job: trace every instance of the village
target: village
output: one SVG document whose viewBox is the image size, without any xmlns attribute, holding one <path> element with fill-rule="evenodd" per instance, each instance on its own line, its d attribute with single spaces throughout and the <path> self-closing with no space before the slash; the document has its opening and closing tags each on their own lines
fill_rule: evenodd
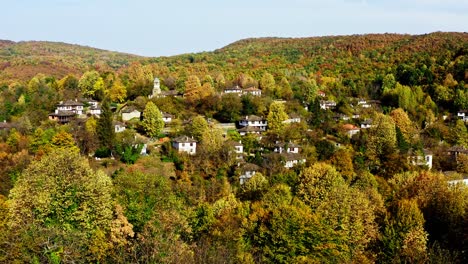
<svg viewBox="0 0 468 264">
<path fill-rule="evenodd" d="M 341 111 L 337 111 L 337 102 L 329 98 L 324 91 L 317 91 L 316 108 L 310 109 L 313 105 L 303 104 L 286 113 L 284 105 L 289 103 L 285 100 L 275 100 L 270 103 L 280 105 L 278 113 L 269 112 L 265 117 L 252 114 L 242 116 L 233 122 L 219 122 L 215 118 L 203 116 L 204 133 L 222 134 L 221 144 L 223 149 L 228 149 L 234 161 L 229 164 L 236 181 L 242 185 L 258 172 L 268 174 L 273 172 L 272 167 L 277 167 L 283 170 L 293 169 L 317 161 L 319 155 L 328 158 L 332 157 L 327 152 L 333 153 L 340 149 L 345 150 L 355 149 L 363 134 L 367 135 L 369 130 L 378 131 L 379 127 L 372 118 L 382 111 L 379 101 L 360 98 L 349 98 L 350 105 L 344 106 L 349 110 L 346 115 Z M 193 126 L 194 115 L 188 119 L 179 119 L 183 116 L 161 111 L 160 116 L 164 124 L 157 138 L 148 137 L 139 125 L 143 118 L 144 103 L 138 105 L 130 101 L 111 107 L 113 133 L 117 134 L 132 131 L 133 147 L 141 145 L 139 155 L 146 155 L 152 151 L 161 152 L 161 147 L 166 142 L 170 142 L 170 147 L 180 155 L 191 157 L 200 153 L 199 148 L 210 143 L 202 142 L 202 135 L 194 137 Z M 89 117 L 99 119 L 102 113 L 100 102 L 92 99 L 81 98 L 60 101 L 54 112 L 49 114 L 49 119 L 61 124 L 68 124 L 74 120 L 80 120 L 80 124 L 84 125 Z M 435 157 L 430 148 L 409 149 L 405 155 L 408 165 L 432 170 L 434 159 L 446 159 L 456 168 L 458 154 L 468 154 L 468 149 L 456 145 L 446 149 L 446 152 Z M 145 101 L 171 100 L 184 101 L 184 95 L 173 90 L 161 91 L 160 80 L 155 77 L 152 91 Z M 224 89 L 217 97 L 230 96 L 246 97 L 251 99 L 262 98 L 262 90 L 255 87 L 242 88 L 236 85 Z M 320 111 L 323 115 L 313 115 L 323 118 L 319 123 L 333 124 L 329 134 L 317 135 L 310 126 L 311 111 Z M 459 110 L 456 116 L 442 118 L 456 119 L 468 122 L 468 110 Z M 109 157 L 91 152 L 89 155 L 99 161 L 103 158 L 114 158 L 111 152 Z M 283 130 L 272 132 L 268 119 L 278 123 L 272 125 Z M 11 125 L 6 122 L 0 123 L 0 130 L 8 130 Z M 311 152 L 311 141 L 315 144 Z M 246 141 L 249 146 L 244 147 Z M 167 151 L 161 155 L 168 155 Z"/>
</svg>

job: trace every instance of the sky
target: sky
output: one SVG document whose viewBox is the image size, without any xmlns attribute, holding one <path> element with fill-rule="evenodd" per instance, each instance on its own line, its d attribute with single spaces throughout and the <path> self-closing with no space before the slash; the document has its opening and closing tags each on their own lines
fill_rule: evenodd
<svg viewBox="0 0 468 264">
<path fill-rule="evenodd" d="M 376 33 L 394 33 L 423 34 L 437 31 L 464 32 L 468 31 L 468 0 L 197 0 L 67 0 L 0 0 L 2 15 L 0 26 L 0 39 L 19 41 L 34 40 L 57 41 L 146 56 L 168 56 L 180 54 L 214 50 L 241 39 L 256 37 L 303 37 Z"/>
</svg>

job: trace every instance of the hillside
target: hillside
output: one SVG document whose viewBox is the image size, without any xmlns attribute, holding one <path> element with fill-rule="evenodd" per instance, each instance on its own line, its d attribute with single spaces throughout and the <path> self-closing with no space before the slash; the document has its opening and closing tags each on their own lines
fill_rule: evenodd
<svg viewBox="0 0 468 264">
<path fill-rule="evenodd" d="M 301 38 L 268 38 L 246 39 L 238 41 L 213 52 L 196 54 L 189 54 L 156 60 L 172 66 L 176 64 L 186 67 L 190 64 L 211 64 L 215 66 L 227 67 L 234 71 L 248 72 L 253 73 L 267 71 L 282 75 L 287 71 L 301 71 L 328 76 L 357 79 L 370 78 L 374 79 L 375 75 L 384 74 L 395 71 L 399 64 L 407 64 L 417 68 L 424 64 L 428 68 L 436 64 L 441 65 L 451 61 L 455 63 L 449 65 L 459 79 L 465 78 L 464 71 L 468 49 L 468 33 L 451 33 L 437 32 L 423 35 L 379 34 Z"/>
<path fill-rule="evenodd" d="M 0 80 L 27 80 L 40 73 L 60 78 L 67 74 L 71 73 L 79 75 L 90 68 L 107 68 L 115 70 L 132 61 L 140 59 L 139 56 L 122 53 L 109 51 L 83 46 L 57 42 L 35 41 L 16 42 L 5 40 L 0 40 Z"/>
</svg>

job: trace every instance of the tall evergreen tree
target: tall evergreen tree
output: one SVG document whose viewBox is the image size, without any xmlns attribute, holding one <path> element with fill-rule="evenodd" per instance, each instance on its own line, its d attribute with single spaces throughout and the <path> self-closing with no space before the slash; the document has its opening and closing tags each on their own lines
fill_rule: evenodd
<svg viewBox="0 0 468 264">
<path fill-rule="evenodd" d="M 97 122 L 97 126 L 96 130 L 98 137 L 100 147 L 104 147 L 110 149 L 112 148 L 115 136 L 115 132 L 113 128 L 112 123 L 113 118 L 108 99 L 104 99 L 102 103 L 101 108 L 102 112 L 98 121 Z"/>
</svg>

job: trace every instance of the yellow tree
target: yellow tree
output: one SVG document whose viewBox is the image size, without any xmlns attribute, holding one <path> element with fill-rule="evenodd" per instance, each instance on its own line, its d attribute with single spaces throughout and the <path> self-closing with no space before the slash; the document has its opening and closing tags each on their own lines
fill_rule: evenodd
<svg viewBox="0 0 468 264">
<path fill-rule="evenodd" d="M 285 126 L 284 121 L 288 119 L 288 116 L 285 111 L 284 104 L 280 102 L 273 102 L 270 106 L 269 112 L 267 118 L 268 125 L 268 129 L 275 133 L 278 133 L 283 132 L 282 131 Z"/>
<path fill-rule="evenodd" d="M 107 92 L 107 96 L 109 97 L 111 101 L 116 102 L 120 102 L 120 103 L 124 101 L 126 97 L 127 93 L 126 87 L 123 85 L 119 77 L 113 83 L 109 90 L 105 91 Z"/>
</svg>

